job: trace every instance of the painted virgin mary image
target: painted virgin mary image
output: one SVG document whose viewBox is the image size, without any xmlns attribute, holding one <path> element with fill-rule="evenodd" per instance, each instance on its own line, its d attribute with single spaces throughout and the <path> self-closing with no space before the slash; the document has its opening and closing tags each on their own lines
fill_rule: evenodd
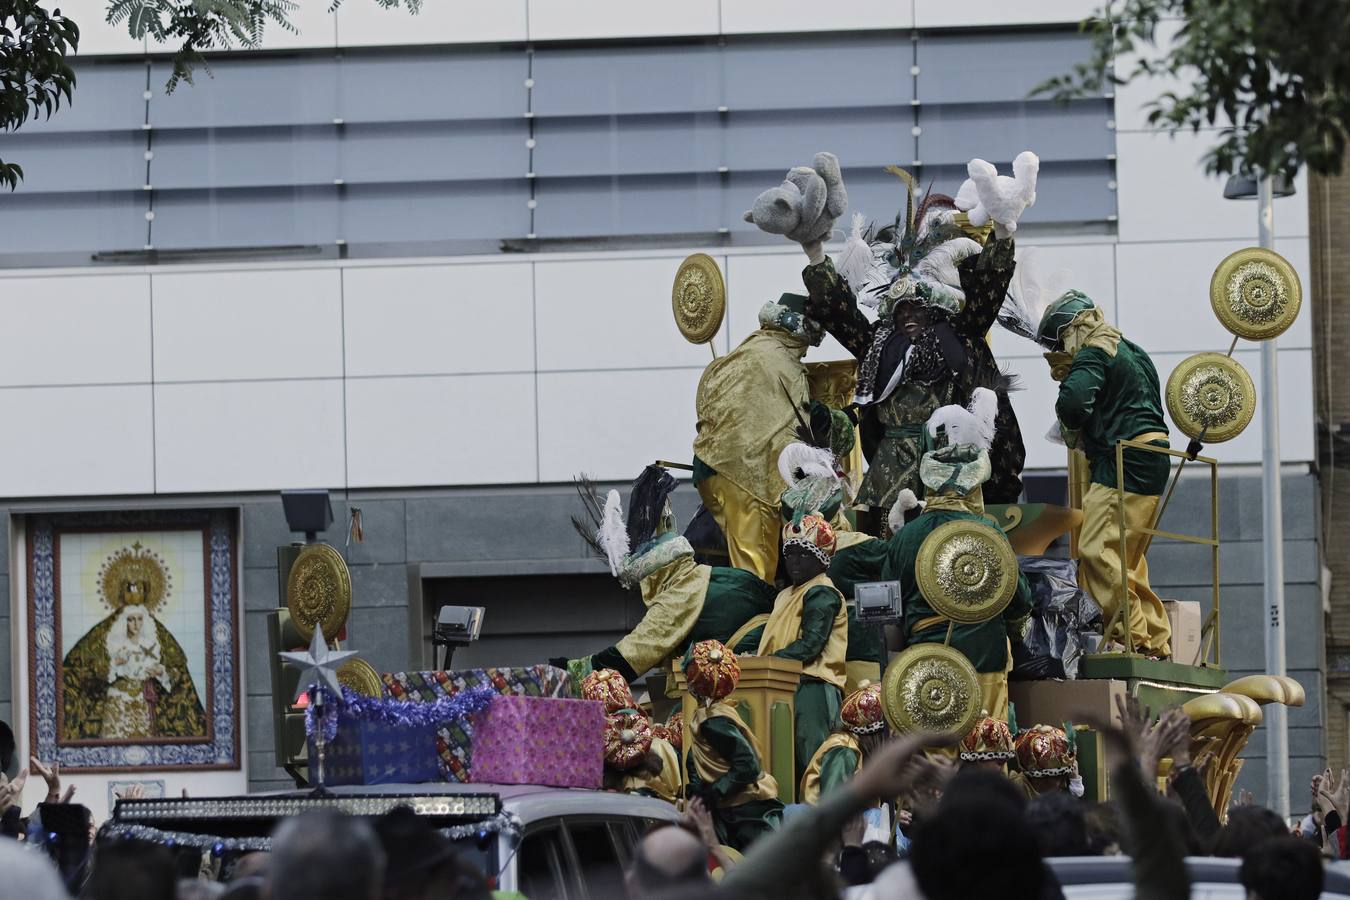
<svg viewBox="0 0 1350 900">
<path fill-rule="evenodd" d="M 204 712 L 181 645 L 154 613 L 167 596 L 170 582 L 164 561 L 138 543 L 113 555 L 102 568 L 100 582 L 103 600 L 113 611 L 80 638 L 64 659 L 62 669 L 63 715 L 62 737 L 67 740 L 134 741 L 138 739 L 207 737 Z"/>
</svg>

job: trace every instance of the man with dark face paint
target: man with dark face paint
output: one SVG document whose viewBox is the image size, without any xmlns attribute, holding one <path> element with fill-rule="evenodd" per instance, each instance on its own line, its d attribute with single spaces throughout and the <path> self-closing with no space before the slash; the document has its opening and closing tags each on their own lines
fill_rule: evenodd
<svg viewBox="0 0 1350 900">
<path fill-rule="evenodd" d="M 804 669 L 795 697 L 795 774 L 798 783 L 817 749 L 838 726 L 846 673 L 848 622 L 842 594 L 833 586 L 826 573 L 835 545 L 835 532 L 820 512 L 797 509 L 784 527 L 782 533 L 781 564 L 791 584 L 778 594 L 757 653 L 801 661 Z"/>
</svg>

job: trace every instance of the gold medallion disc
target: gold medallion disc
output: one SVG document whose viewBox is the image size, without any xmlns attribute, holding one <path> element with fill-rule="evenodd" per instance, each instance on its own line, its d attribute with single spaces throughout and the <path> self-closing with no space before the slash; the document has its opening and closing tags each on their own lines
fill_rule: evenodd
<svg viewBox="0 0 1350 900">
<path fill-rule="evenodd" d="M 916 575 L 920 592 L 936 612 L 959 624 L 974 624 L 988 620 L 1002 613 L 1011 600 L 1016 588 L 1018 573 L 1016 557 L 1006 537 L 992 526 L 967 520 L 955 520 L 939 526 L 921 544 L 916 561 Z"/>
<path fill-rule="evenodd" d="M 307 544 L 297 557 L 287 579 L 287 606 L 297 630 L 307 643 L 312 637 L 315 627 L 321 624 L 325 640 L 331 643 L 339 634 L 349 615 L 352 595 L 350 576 L 346 563 L 341 556 L 332 546 L 322 543 Z"/>
<path fill-rule="evenodd" d="M 1166 401 L 1169 413 L 1177 427 L 1189 438 L 1210 443 L 1220 443 L 1234 438 L 1248 426 L 1254 414 L 1256 403 L 1255 386 L 1249 374 L 1239 363 L 1227 356 L 1217 353 L 1200 353 L 1183 360 L 1173 371 L 1166 384 Z"/>
<path fill-rule="evenodd" d="M 1302 289 L 1299 277 L 1290 263 L 1274 251 L 1257 247 L 1249 247 L 1230 254 L 1218 265 L 1211 279 L 1210 298 L 1215 314 L 1226 329 L 1239 337 L 1257 341 L 1275 338 L 1288 329 L 1297 318 L 1301 306 Z"/>
<path fill-rule="evenodd" d="M 676 324 L 682 335 L 692 343 L 699 344 L 709 342 L 720 329 L 726 311 L 726 292 L 723 276 L 715 260 L 707 254 L 695 253 L 686 258 L 677 271 L 672 288 L 672 307 Z"/>
<path fill-rule="evenodd" d="M 968 734 L 981 715 L 981 693 L 976 671 L 967 658 L 956 649 L 942 644 L 924 643 L 911 646 L 895 658 L 888 666 L 883 677 L 882 699 L 885 716 L 892 729 L 898 733 L 925 731 L 957 735 Z"/>
<path fill-rule="evenodd" d="M 378 698 L 383 696 L 383 682 L 378 673 L 368 662 L 353 656 L 339 666 L 336 674 L 341 685 L 355 692 L 366 696 Z"/>
</svg>

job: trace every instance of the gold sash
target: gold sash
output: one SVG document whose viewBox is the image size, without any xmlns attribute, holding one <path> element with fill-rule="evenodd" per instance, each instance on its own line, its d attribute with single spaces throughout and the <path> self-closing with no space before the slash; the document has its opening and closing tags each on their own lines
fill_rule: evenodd
<svg viewBox="0 0 1350 900">
<path fill-rule="evenodd" d="M 861 762 L 861 748 L 855 736 L 847 732 L 834 732 L 822 743 L 813 756 L 801 780 L 799 792 L 799 802 L 815 805 L 819 801 L 821 792 L 820 776 L 825 756 L 833 750 L 842 748 L 854 751 Z"/>
<path fill-rule="evenodd" d="M 672 655 L 691 630 L 700 614 L 710 580 L 711 570 L 709 566 L 696 564 L 691 557 L 685 556 L 659 569 L 642 580 L 641 591 L 647 610 L 638 625 L 617 643 L 616 649 L 639 675 L 661 664 Z"/>
<path fill-rule="evenodd" d="M 764 770 L 765 756 L 753 733 L 730 704 L 720 701 L 707 706 L 698 706 L 691 717 L 690 726 L 694 772 L 703 783 L 710 784 L 725 775 L 730 769 L 729 763 L 705 744 L 700 735 L 701 725 L 710 718 L 720 716 L 729 720 L 754 750 L 760 765 L 760 775 L 756 782 L 743 788 L 726 799 L 722 805 L 731 807 L 754 801 L 774 799 L 778 798 L 778 785 L 775 778 Z"/>
<path fill-rule="evenodd" d="M 661 758 L 662 770 L 660 774 L 650 779 L 637 776 L 627 776 L 624 780 L 623 789 L 628 792 L 634 792 L 645 789 L 653 792 L 661 798 L 674 803 L 680 795 L 682 786 L 680 765 L 678 753 L 670 742 L 661 738 L 652 738 L 651 751 Z"/>
<path fill-rule="evenodd" d="M 875 539 L 874 536 L 858 531 L 836 529 L 835 534 L 836 538 L 835 553 L 864 542 Z"/>
<path fill-rule="evenodd" d="M 982 487 L 978 487 L 973 491 L 964 497 L 952 494 L 930 494 L 926 496 L 925 501 L 924 512 L 941 511 L 951 511 L 971 513 L 977 516 L 984 516 L 984 506 L 982 492 Z"/>
<path fill-rule="evenodd" d="M 838 593 L 826 574 L 822 573 L 800 585 L 786 588 L 779 593 L 765 629 L 757 654 L 761 656 L 771 655 L 801 638 L 804 596 L 813 587 L 824 586 Z M 843 689 L 847 681 L 846 663 L 847 639 L 847 613 L 841 594 L 840 603 L 827 643 L 819 656 L 803 664 L 803 678 L 812 677 Z"/>
</svg>

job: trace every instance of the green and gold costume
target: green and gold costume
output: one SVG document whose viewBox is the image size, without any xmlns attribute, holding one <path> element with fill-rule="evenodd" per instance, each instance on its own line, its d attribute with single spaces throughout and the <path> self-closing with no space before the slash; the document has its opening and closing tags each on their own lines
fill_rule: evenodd
<svg viewBox="0 0 1350 900">
<path fill-rule="evenodd" d="M 753 733 L 730 704 L 720 701 L 708 705 L 700 704 L 689 722 L 693 745 L 687 755 L 688 795 L 704 797 L 713 818 L 719 841 L 742 852 L 755 840 L 778 823 L 783 807 L 779 799 L 777 781 L 763 769 L 763 754 Z"/>
</svg>

